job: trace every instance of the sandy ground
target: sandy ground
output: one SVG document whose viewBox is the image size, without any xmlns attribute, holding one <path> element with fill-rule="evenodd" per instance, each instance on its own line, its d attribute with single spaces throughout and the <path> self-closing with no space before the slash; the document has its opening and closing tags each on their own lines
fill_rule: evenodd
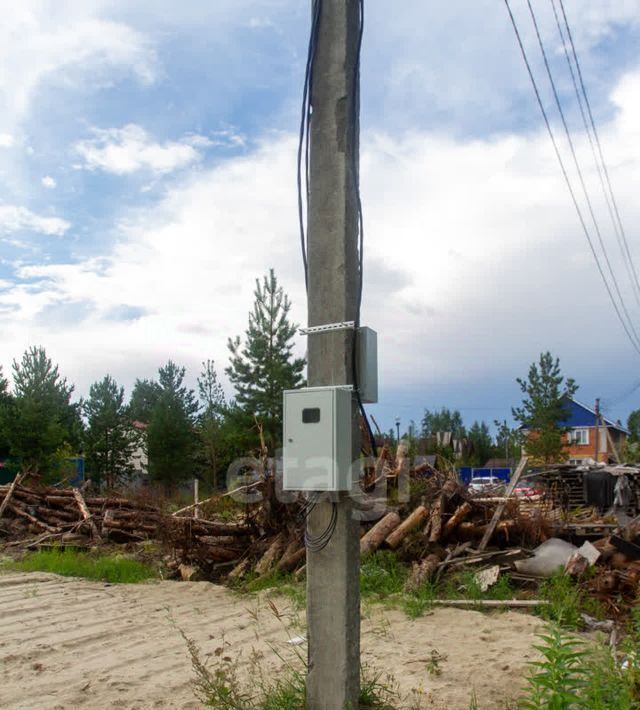
<svg viewBox="0 0 640 710">
<path fill-rule="evenodd" d="M 198 708 L 192 689 L 192 668 L 180 628 L 212 663 L 233 663 L 241 679 L 254 685 L 261 671 L 267 679 L 284 664 L 280 657 L 293 660 L 296 652 L 306 656 L 306 646 L 287 643 L 290 638 L 303 634 L 304 615 L 293 611 L 284 599 L 273 599 L 281 619 L 275 615 L 266 598 L 242 597 L 209 583 L 158 582 L 140 585 L 110 585 L 35 573 L 0 576 L 0 708 Z M 402 707 L 467 708 L 474 688 L 480 708 L 505 708 L 505 700 L 518 696 L 527 662 L 533 658 L 531 647 L 540 624 L 534 617 L 515 612 L 486 614 L 472 611 L 442 608 L 414 621 L 399 611 L 373 606 L 364 609 L 362 631 L 363 660 L 367 665 L 393 674 L 403 698 Z M 429 662 L 434 649 L 444 658 L 439 662 L 440 676 L 429 673 Z"/>
</svg>

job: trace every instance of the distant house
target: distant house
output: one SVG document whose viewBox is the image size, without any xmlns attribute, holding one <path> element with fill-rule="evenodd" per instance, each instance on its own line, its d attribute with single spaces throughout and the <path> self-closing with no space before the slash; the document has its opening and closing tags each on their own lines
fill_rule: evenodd
<svg viewBox="0 0 640 710">
<path fill-rule="evenodd" d="M 147 424 L 137 420 L 133 420 L 132 426 L 136 433 L 136 447 L 132 453 L 130 463 L 134 470 L 134 481 L 139 484 L 146 482 L 148 479 L 148 460 L 146 434 Z"/>
<path fill-rule="evenodd" d="M 602 414 L 597 415 L 595 410 L 573 399 L 567 399 L 566 408 L 569 414 L 566 419 L 556 423 L 561 427 L 568 427 L 569 431 L 562 437 L 565 444 L 565 452 L 568 456 L 569 463 L 576 464 L 583 464 L 597 462 L 603 462 L 607 463 L 619 460 L 629 433 L 622 425 L 605 418 Z M 535 437 L 535 432 L 524 430 L 526 438 Z"/>
</svg>

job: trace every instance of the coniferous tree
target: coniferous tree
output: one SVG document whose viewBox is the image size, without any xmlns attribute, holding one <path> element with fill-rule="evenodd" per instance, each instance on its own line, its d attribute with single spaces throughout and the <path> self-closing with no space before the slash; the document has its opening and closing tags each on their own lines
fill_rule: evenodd
<svg viewBox="0 0 640 710">
<path fill-rule="evenodd" d="M 422 421 L 422 432 L 425 437 L 431 436 L 439 432 L 451 432 L 454 439 L 459 439 L 465 436 L 465 429 L 461 414 L 458 410 L 451 410 L 445 407 L 438 411 L 431 411 L 426 409 Z"/>
<path fill-rule="evenodd" d="M 129 411 L 129 415 L 132 421 L 139 421 L 148 424 L 151 418 L 154 406 L 158 402 L 162 389 L 160 385 L 153 380 L 141 379 L 136 379 L 132 392 L 128 407 Z"/>
<path fill-rule="evenodd" d="M 37 473 L 51 473 L 59 463 L 63 451 L 69 454 L 78 450 L 82 435 L 82 423 L 80 417 L 80 404 L 71 404 L 71 395 L 74 388 L 60 375 L 58 366 L 53 364 L 42 347 L 31 347 L 24 353 L 20 362 L 13 361 L 14 397 L 11 405 L 6 429 L 10 453 L 21 461 L 22 465 Z"/>
<path fill-rule="evenodd" d="M 563 424 L 569 416 L 568 399 L 574 395 L 578 388 L 573 379 L 564 377 L 561 372 L 558 358 L 554 359 L 550 352 L 541 353 L 538 363 L 532 363 L 526 379 L 516 378 L 525 397 L 522 401 L 522 406 L 512 409 L 513 416 L 528 432 L 526 450 L 531 459 L 547 463 L 555 462 L 565 458 L 563 435 L 569 430 Z"/>
<path fill-rule="evenodd" d="M 493 451 L 493 443 L 489 428 L 485 421 L 481 422 L 475 421 L 469 430 L 467 434 L 471 451 L 471 463 L 477 466 L 484 466 L 487 461 L 491 458 Z"/>
<path fill-rule="evenodd" d="M 83 410 L 87 420 L 87 429 L 85 435 L 87 470 L 93 480 L 99 483 L 104 482 L 108 488 L 114 487 L 117 483 L 127 479 L 134 471 L 132 456 L 137 444 L 137 436 L 133 428 L 124 403 L 124 388 L 118 386 L 114 379 L 107 375 L 101 380 L 91 385 L 88 399 L 83 404 Z"/>
<path fill-rule="evenodd" d="M 11 400 L 11 396 L 9 390 L 8 381 L 4 376 L 2 366 L 0 366 L 0 457 L 5 458 L 9 453 L 8 429 Z"/>
<path fill-rule="evenodd" d="M 281 441 L 282 411 L 282 390 L 299 387 L 303 381 L 304 358 L 293 357 L 293 338 L 298 327 L 289 320 L 291 304 L 271 269 L 268 276 L 263 277 L 262 283 L 256 279 L 255 300 L 253 309 L 250 315 L 244 343 L 237 337 L 227 343 L 231 353 L 230 366 L 225 370 L 236 390 L 236 404 L 251 418 L 255 415 L 263 425 L 267 446 L 273 451 Z"/>
<path fill-rule="evenodd" d="M 188 389 L 184 384 L 185 369 L 170 361 L 159 370 L 160 395 L 152 410 L 147 433 L 147 441 L 150 475 L 169 489 L 178 483 L 192 476 L 195 472 L 195 425 L 199 406 L 193 390 Z"/>
<path fill-rule="evenodd" d="M 202 408 L 198 423 L 198 434 L 200 445 L 201 466 L 205 478 L 215 489 L 218 485 L 220 465 L 224 457 L 225 441 L 228 428 L 228 408 L 222 387 L 219 381 L 213 359 L 202 363 L 203 368 L 198 380 L 198 390 Z"/>
</svg>

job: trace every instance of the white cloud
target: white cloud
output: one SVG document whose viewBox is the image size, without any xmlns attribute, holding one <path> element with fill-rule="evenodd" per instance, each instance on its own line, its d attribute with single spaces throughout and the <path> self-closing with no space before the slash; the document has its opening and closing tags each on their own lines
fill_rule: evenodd
<svg viewBox="0 0 640 710">
<path fill-rule="evenodd" d="M 605 295 L 544 133 L 479 140 L 455 140 L 420 132 L 400 136 L 379 134 L 363 146 L 362 172 L 366 227 L 366 253 L 363 322 L 379 330 L 382 387 L 409 385 L 420 390 L 432 383 L 469 381 L 489 375 L 513 380 L 540 349 L 549 348 L 569 364 L 584 361 L 585 340 L 579 333 L 598 333 L 588 340 L 589 357 L 605 362 L 627 355 L 629 348 Z M 261 145 L 256 151 L 185 178 L 150 210 L 130 213 L 119 225 L 119 240 L 111 256 L 82 263 L 23 267 L 19 275 L 43 284 L 44 291 L 18 286 L 0 300 L 0 305 L 20 308 L 20 315 L 12 314 L 13 334 L 0 345 L 0 358 L 7 358 L 35 334 L 65 356 L 69 371 L 80 372 L 78 379 L 96 377 L 108 369 L 129 383 L 135 374 L 149 374 L 170 355 L 196 371 L 202 358 L 213 355 L 221 366 L 226 360 L 226 337 L 244 332 L 255 278 L 273 266 L 294 303 L 294 319 L 304 323 L 306 309 L 297 234 L 294 169 L 296 138 L 283 135 Z M 640 178 L 640 151 L 635 116 L 640 108 L 635 75 L 622 81 L 614 94 L 620 106 L 616 119 L 600 131 L 632 250 L 637 243 L 640 214 L 634 187 Z M 34 323 L 36 315 L 47 303 L 91 303 L 97 312 L 83 323 L 83 340 L 68 346 L 68 330 Z M 145 314 L 133 322 L 109 322 L 104 318 L 124 303 Z M 623 275 L 602 201 L 596 200 L 614 267 Z M 588 148 L 581 137 L 576 143 L 581 153 Z M 588 181 L 596 181 L 593 170 L 585 170 Z"/>
<path fill-rule="evenodd" d="M 12 6 L 11 11 L 4 13 L 0 29 L 0 106 L 3 110 L 3 122 L 14 123 L 25 115 L 34 92 L 45 78 L 62 77 L 67 85 L 80 84 L 88 77 L 96 77 L 106 70 L 112 71 L 122 68 L 132 73 L 143 83 L 152 83 L 157 73 L 157 62 L 153 48 L 142 34 L 128 25 L 101 17 L 101 12 L 94 2 L 56 5 L 55 12 L 45 3 L 22 3 Z"/>
<path fill-rule="evenodd" d="M 45 176 L 41 179 L 41 183 L 45 188 L 50 189 L 54 189 L 57 185 L 56 180 L 50 176 L 48 175 L 46 176 Z"/>
<path fill-rule="evenodd" d="M 10 134 L 6 133 L 0 133 L 0 148 L 9 148 L 14 145 L 15 141 L 14 137 Z"/>
<path fill-rule="evenodd" d="M 8 234 L 21 231 L 28 231 L 40 233 L 47 235 L 61 236 L 65 234 L 70 227 L 70 223 L 63 219 L 55 217 L 47 217 L 36 214 L 24 207 L 12 205 L 0 205 L 0 233 Z"/>
<path fill-rule="evenodd" d="M 98 169 L 119 175 L 129 174 L 139 171 L 149 171 L 162 174 L 187 166 L 199 160 L 202 156 L 198 150 L 211 144 L 206 137 L 198 135 L 188 135 L 178 141 L 154 142 L 146 131 L 140 125 L 128 124 L 122 128 L 94 129 L 95 138 L 76 143 L 73 150 L 84 159 L 84 167 L 90 170 Z"/>
</svg>

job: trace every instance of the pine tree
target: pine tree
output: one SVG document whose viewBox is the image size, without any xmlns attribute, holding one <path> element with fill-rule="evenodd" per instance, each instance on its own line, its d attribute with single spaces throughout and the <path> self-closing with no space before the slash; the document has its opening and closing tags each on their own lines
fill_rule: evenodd
<svg viewBox="0 0 640 710">
<path fill-rule="evenodd" d="M 517 382 L 525 396 L 520 407 L 511 409 L 513 416 L 529 433 L 526 444 L 526 452 L 532 459 L 545 463 L 552 463 L 565 458 L 563 436 L 569 429 L 561 425 L 569 417 L 568 400 L 574 395 L 578 388 L 573 379 L 569 378 L 565 379 L 561 372 L 558 357 L 554 360 L 550 352 L 541 353 L 538 364 L 532 362 L 526 380 L 517 377 Z"/>
<path fill-rule="evenodd" d="M 262 283 L 256 279 L 255 300 L 253 310 L 249 315 L 249 323 L 245 335 L 245 342 L 241 343 L 240 336 L 229 340 L 228 346 L 231 353 L 230 366 L 225 369 L 235 389 L 237 405 L 250 417 L 256 416 L 263 424 L 267 446 L 273 451 L 281 441 L 282 411 L 282 390 L 299 387 L 303 381 L 304 358 L 293 358 L 293 338 L 298 327 L 288 320 L 291 304 L 271 269 L 268 276 L 263 277 Z"/>
<path fill-rule="evenodd" d="M 73 452 L 79 447 L 82 435 L 82 423 L 80 417 L 80 404 L 72 404 L 70 400 L 74 388 L 60 375 L 58 366 L 53 364 L 42 347 L 31 347 L 24 353 L 21 362 L 13 361 L 14 397 L 8 422 L 7 433 L 11 455 L 20 459 L 23 466 L 37 473 L 51 473 L 59 465 L 62 451 Z"/>
<path fill-rule="evenodd" d="M 169 490 L 176 484 L 193 475 L 195 467 L 195 425 L 199 406 L 194 392 L 184 385 L 185 368 L 169 361 L 159 372 L 160 395 L 152 410 L 147 433 L 147 441 L 149 461 L 149 472 L 152 477 L 163 484 Z"/>
<path fill-rule="evenodd" d="M 151 418 L 153 409 L 159 398 L 162 390 L 159 384 L 153 380 L 141 379 L 136 379 L 132 392 L 128 407 L 129 411 L 129 415 L 132 421 L 139 421 L 148 424 Z"/>
<path fill-rule="evenodd" d="M 124 388 L 120 387 L 108 374 L 101 380 L 91 385 L 88 400 L 83 403 L 83 410 L 87 420 L 87 429 L 85 435 L 87 470 L 93 480 L 99 483 L 104 482 L 108 488 L 113 488 L 117 483 L 127 479 L 133 472 L 132 456 L 136 446 L 136 436 L 124 403 Z"/>
<path fill-rule="evenodd" d="M 222 387 L 219 381 L 213 359 L 202 363 L 203 368 L 198 381 L 199 396 L 202 403 L 202 408 L 197 427 L 200 447 L 201 468 L 205 479 L 211 484 L 214 489 L 218 486 L 219 470 L 225 445 L 225 435 L 227 427 L 225 427 L 225 418 L 228 413 L 226 401 Z"/>
<path fill-rule="evenodd" d="M 0 457 L 5 458 L 9 453 L 8 429 L 11 403 L 12 398 L 9 392 L 8 380 L 4 376 L 2 366 L 0 366 Z"/>
<path fill-rule="evenodd" d="M 493 444 L 488 425 L 484 422 L 475 421 L 468 432 L 468 438 L 472 453 L 471 456 L 473 464 L 477 466 L 484 466 L 487 461 L 491 458 L 493 451 Z"/>
</svg>

